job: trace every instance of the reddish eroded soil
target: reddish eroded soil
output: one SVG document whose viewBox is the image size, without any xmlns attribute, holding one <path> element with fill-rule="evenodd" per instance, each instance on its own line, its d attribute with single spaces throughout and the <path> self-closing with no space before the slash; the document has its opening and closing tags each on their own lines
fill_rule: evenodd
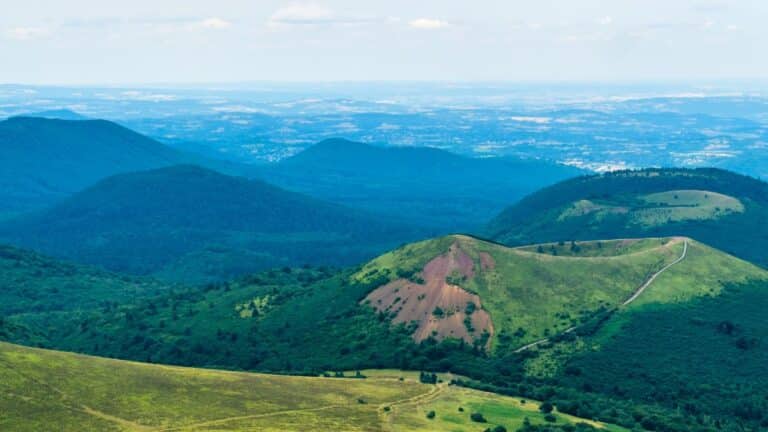
<svg viewBox="0 0 768 432">
<path fill-rule="evenodd" d="M 491 255 L 486 252 L 481 252 L 479 253 L 481 265 L 482 270 L 486 271 L 487 270 L 493 270 L 495 267 L 495 261 Z"/>
<path fill-rule="evenodd" d="M 418 326 L 413 335 L 414 340 L 418 342 L 432 336 L 439 340 L 449 337 L 460 338 L 470 343 L 477 339 L 486 331 L 492 336 L 493 326 L 489 314 L 481 308 L 480 298 L 457 285 L 449 283 L 446 279 L 453 281 L 468 280 L 475 276 L 475 263 L 469 255 L 455 242 L 446 253 L 435 258 L 427 263 L 420 275 L 424 282 L 418 283 L 404 279 L 395 280 L 372 291 L 365 299 L 378 310 L 395 313 L 393 323 L 403 323 L 418 322 Z M 468 303 L 474 303 L 474 312 L 470 314 L 473 331 L 469 332 L 464 322 Z M 481 271 L 491 267 L 495 264 L 489 254 L 485 258 L 481 255 Z"/>
</svg>

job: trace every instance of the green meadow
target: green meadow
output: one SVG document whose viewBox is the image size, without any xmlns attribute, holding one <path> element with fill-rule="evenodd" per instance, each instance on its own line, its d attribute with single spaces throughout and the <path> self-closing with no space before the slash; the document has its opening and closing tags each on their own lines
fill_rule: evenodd
<svg viewBox="0 0 768 432">
<path fill-rule="evenodd" d="M 434 385 L 420 383 L 414 373 L 391 371 L 365 371 L 369 378 L 302 377 L 260 374 L 165 366 L 93 357 L 0 343 L 0 429 L 16 431 L 133 431 L 137 432 L 192 431 L 423 431 L 431 430 L 482 431 L 486 425 L 470 420 L 471 413 L 482 413 L 491 425 L 504 425 L 512 431 L 528 417 L 532 423 L 545 421 L 536 401 L 521 403 L 519 399 L 451 386 L 444 382 Z M 566 415 L 554 413 L 557 424 L 588 423 L 598 429 L 618 431 L 623 429 Z M 440 412 L 430 419 L 425 415 L 430 411 Z"/>
</svg>

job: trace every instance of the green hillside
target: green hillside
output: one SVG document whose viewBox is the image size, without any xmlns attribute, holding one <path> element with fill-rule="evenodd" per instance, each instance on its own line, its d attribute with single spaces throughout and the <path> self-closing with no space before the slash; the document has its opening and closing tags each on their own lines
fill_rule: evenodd
<svg viewBox="0 0 768 432">
<path fill-rule="evenodd" d="M 385 368 L 448 371 L 468 377 L 466 385 L 529 399 L 551 401 L 563 412 L 638 429 L 674 431 L 716 431 L 717 426 L 756 425 L 763 420 L 752 408 L 745 412 L 713 402 L 742 388 L 756 395 L 768 389 L 768 384 L 740 375 L 740 362 L 727 360 L 718 382 L 733 378 L 734 386 L 707 387 L 708 377 L 689 373 L 684 380 L 657 381 L 667 376 L 662 363 L 670 361 L 670 370 L 685 368 L 686 362 L 700 361 L 709 368 L 733 353 L 750 372 L 762 362 L 760 308 L 768 291 L 768 272 L 688 238 L 675 237 L 554 243 L 512 248 L 466 236 L 448 236 L 404 246 L 355 269 L 303 268 L 266 271 L 231 282 L 171 290 L 81 310 L 29 316 L 21 313 L 4 319 L 9 341 L 29 342 L 28 334 L 36 335 L 33 342 L 51 348 L 148 362 L 244 370 L 316 374 L 327 371 Z M 683 392 L 696 409 L 681 412 L 675 398 L 644 395 L 647 376 L 657 376 L 652 382 L 656 392 Z M 603 364 L 612 360 L 603 351 L 623 355 L 622 368 L 610 367 L 610 381 L 599 375 Z M 412 424 L 427 431 L 418 413 Z M 753 302 L 744 306 L 745 316 L 736 313 L 742 302 Z M 655 340 L 656 333 L 667 339 L 662 344 Z M 437 412 L 445 410 L 445 405 L 434 403 Z"/>
<path fill-rule="evenodd" d="M 691 277 L 690 271 L 698 272 L 697 279 L 714 281 L 723 277 L 741 277 L 743 269 L 730 267 L 730 263 L 710 261 L 709 250 L 694 248 L 687 259 L 693 266 L 670 268 L 632 305 L 616 314 L 593 334 L 543 349 L 536 358 L 529 361 L 528 367 L 536 371 L 544 371 L 562 385 L 635 404 L 652 404 L 682 410 L 689 419 L 689 430 L 764 430 L 768 425 L 768 402 L 765 397 L 768 387 L 768 381 L 762 371 L 768 359 L 768 346 L 764 343 L 768 330 L 764 313 L 768 305 L 768 285 L 761 279 L 725 284 L 711 296 L 694 296 L 695 288 L 682 282 Z M 643 426 L 659 430 L 661 422 L 649 416 Z M 571 409 L 572 414 L 585 414 L 580 409 Z M 673 300 L 661 303 L 660 298 Z"/>
<path fill-rule="evenodd" d="M 392 218 L 433 228 L 438 232 L 476 229 L 486 222 L 489 216 L 497 213 L 510 203 L 542 187 L 584 173 L 577 169 L 540 160 L 529 160 L 510 158 L 469 158 L 435 148 L 415 147 L 384 147 L 338 139 L 321 142 L 298 154 L 274 165 L 262 167 L 262 177 L 271 183 L 326 200 L 388 216 Z"/>
<path fill-rule="evenodd" d="M 47 317 L 54 316 L 74 317 L 81 311 L 121 304 L 134 301 L 138 298 L 149 297 L 168 291 L 169 287 L 160 283 L 119 275 L 88 267 L 55 260 L 32 252 L 0 244 L 0 338 L 18 340 L 30 343 L 38 342 L 39 333 L 30 332 L 26 326 L 19 326 L 17 321 L 34 322 L 33 326 L 44 332 Z"/>
<path fill-rule="evenodd" d="M 444 427 L 454 431 L 481 431 L 488 427 L 503 425 L 509 430 L 520 428 L 527 417 L 532 425 L 547 424 L 536 400 L 521 404 L 520 400 L 473 390 L 450 387 L 444 383 L 436 385 L 421 384 L 406 373 L 362 379 L 349 378 L 295 377 L 218 371 L 144 364 L 35 349 L 0 343 L 0 428 L 19 432 L 55 429 L 62 432 L 113 431 L 303 431 L 309 430 L 364 431 L 426 431 Z M 554 418 L 556 425 L 574 425 L 581 422 L 580 430 L 620 431 L 625 429 L 555 412 Z M 472 422 L 471 413 L 481 413 L 488 423 Z M 428 419 L 425 414 L 434 410 L 434 418 Z"/>
<path fill-rule="evenodd" d="M 323 202 L 260 182 L 225 175 L 196 166 L 175 166 L 156 170 L 117 175 L 104 180 L 47 210 L 17 218 L 0 226 L 0 237 L 8 242 L 56 256 L 102 266 L 111 270 L 137 274 L 155 274 L 169 279 L 189 281 L 216 280 L 277 266 L 296 266 L 304 264 L 346 265 L 362 261 L 402 242 L 420 237 L 419 233 L 358 211 Z"/>
<path fill-rule="evenodd" d="M 671 238 L 545 244 L 514 249 L 464 236 L 451 236 L 406 246 L 374 260 L 352 277 L 361 282 L 390 281 L 368 295 L 365 302 L 379 310 L 395 315 L 395 322 L 419 321 L 421 329 L 427 329 L 427 333 L 418 333 L 417 341 L 431 335 L 439 338 L 462 337 L 471 344 L 489 337 L 492 351 L 505 352 L 535 341 L 562 333 L 573 327 L 583 325 L 595 317 L 616 308 L 629 298 L 656 272 L 678 259 L 687 243 L 687 258 L 674 266 L 680 277 L 670 283 L 669 289 L 655 289 L 652 294 L 638 296 L 636 302 L 669 303 L 697 296 L 718 294 L 724 280 L 736 282 L 766 277 L 766 273 L 751 265 L 723 254 L 689 239 Z M 469 312 L 466 303 L 474 303 Z"/>
<path fill-rule="evenodd" d="M 583 177 L 565 181 L 538 191 L 506 209 L 489 224 L 485 233 L 495 240 L 512 246 L 547 241 L 593 240 L 607 238 L 675 236 L 679 235 L 691 237 L 724 251 L 762 266 L 768 266 L 768 249 L 760 246 L 768 240 L 768 225 L 762 222 L 768 218 L 768 184 L 752 178 L 717 169 L 647 169 L 636 171 L 623 171 Z"/>
</svg>

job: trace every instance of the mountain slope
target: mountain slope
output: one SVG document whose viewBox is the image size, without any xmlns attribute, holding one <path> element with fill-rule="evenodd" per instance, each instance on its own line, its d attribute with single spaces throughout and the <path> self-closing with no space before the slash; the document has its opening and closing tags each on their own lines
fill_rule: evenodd
<svg viewBox="0 0 768 432">
<path fill-rule="evenodd" d="M 768 358 L 768 346 L 764 343 L 768 333 L 764 312 L 768 304 L 768 286 L 763 279 L 746 279 L 741 283 L 724 283 L 718 292 L 708 295 L 691 297 L 680 282 L 690 277 L 689 271 L 697 271 L 701 279 L 715 280 L 730 274 L 738 277 L 742 269 L 732 268 L 725 262 L 705 262 L 701 251 L 694 250 L 690 258 L 692 266 L 670 267 L 631 307 L 621 311 L 594 333 L 544 349 L 529 367 L 544 373 L 572 389 L 588 389 L 596 394 L 636 403 L 650 403 L 684 411 L 689 420 L 688 430 L 725 430 L 729 429 L 762 430 L 768 425 L 766 394 L 768 390 L 768 381 L 762 371 Z M 660 421 L 649 416 L 643 424 L 646 428 L 659 430 Z M 668 296 L 672 291 L 676 301 L 658 302 L 659 296 Z M 579 414 L 579 408 L 568 412 Z"/>
<path fill-rule="evenodd" d="M 172 287 L 159 283 L 110 273 L 90 267 L 60 261 L 43 256 L 33 252 L 0 244 L 0 338 L 37 344 L 40 332 L 44 332 L 50 318 L 54 316 L 74 317 L 82 311 L 104 308 L 108 310 L 112 307 L 141 298 L 155 296 L 168 291 Z M 41 331 L 30 331 L 31 327 Z"/>
<path fill-rule="evenodd" d="M 235 171 L 236 167 L 180 152 L 142 135 L 111 122 L 100 120 L 65 120 L 34 117 L 14 117 L 0 122 L 0 213 L 16 213 L 49 205 L 104 178 L 115 174 L 156 168 L 185 163 L 196 163 L 227 171 Z"/>
<path fill-rule="evenodd" d="M 100 302 L 107 300 L 118 302 L 157 292 L 166 288 L 161 284 L 106 272 L 98 269 L 56 260 L 33 252 L 4 245 L 0 245 L 0 306 L 0 314 L 6 316 L 18 313 L 81 309 L 98 306 Z"/>
<path fill-rule="evenodd" d="M 631 308 L 636 303 L 670 303 L 718 293 L 724 281 L 741 282 L 755 278 L 768 279 L 768 273 L 689 239 L 677 238 L 635 239 L 563 244 L 547 244 L 514 249 L 464 236 L 450 236 L 407 246 L 373 260 L 354 276 L 361 282 L 379 285 L 363 301 L 380 311 L 394 315 L 393 322 L 419 323 L 413 339 L 457 337 L 471 343 L 481 343 L 502 354 L 539 340 L 567 332 L 622 306 L 632 298 Z M 672 264 L 681 277 L 667 290 L 654 289 L 654 294 L 642 293 L 633 298 L 651 277 Z"/>
<path fill-rule="evenodd" d="M 440 385 L 420 384 L 412 373 L 372 371 L 374 377 L 364 379 L 280 376 L 182 368 L 129 362 L 28 348 L 0 343 L 0 406 L 4 428 L 16 431 L 37 431 L 55 424 L 58 431 L 186 431 L 219 430 L 299 431 L 310 430 L 380 431 L 395 429 L 403 432 L 418 431 L 450 424 L 451 429 L 460 432 L 477 430 L 477 424 L 470 421 L 470 413 L 479 412 L 486 416 L 491 425 L 503 424 L 512 430 L 522 426 L 524 417 L 529 417 L 532 424 L 547 424 L 536 400 L 522 405 L 519 400 L 489 393 Z M 555 421 L 567 425 L 581 423 L 592 426 L 581 430 L 621 431 L 626 429 L 555 412 Z M 425 419 L 424 410 L 434 410 L 438 413 L 433 420 Z M 462 413 L 456 411 L 460 405 L 472 411 Z"/>
<path fill-rule="evenodd" d="M 527 244 L 536 241 L 582 240 L 609 238 L 682 235 L 691 237 L 732 254 L 764 266 L 768 266 L 768 250 L 760 245 L 768 240 L 768 225 L 762 222 L 768 218 L 768 183 L 726 171 L 714 169 L 649 169 L 637 171 L 625 171 L 573 179 L 546 188 L 527 197 L 504 211 L 489 224 L 485 232 L 490 238 L 511 245 Z"/>
<path fill-rule="evenodd" d="M 57 256 L 69 258 L 119 271 L 141 274 L 160 272 L 164 275 L 189 280 L 221 277 L 278 265 L 323 264 L 330 265 L 349 264 L 366 258 L 414 236 L 414 232 L 350 209 L 325 203 L 260 182 L 225 175 L 194 166 L 175 166 L 168 168 L 113 176 L 38 214 L 21 217 L 0 226 L 0 236 L 10 242 Z M 185 273 L 178 274 L 177 261 Z"/>
<path fill-rule="evenodd" d="M 486 221 L 489 214 L 495 214 L 509 203 L 539 188 L 582 173 L 577 169 L 537 160 L 499 159 L 492 158 L 480 159 L 467 158 L 434 148 L 416 147 L 382 147 L 336 139 L 322 142 L 275 165 L 263 167 L 263 178 L 271 183 L 330 201 L 383 214 L 406 221 L 440 229 L 440 231 L 474 229 Z"/>
</svg>

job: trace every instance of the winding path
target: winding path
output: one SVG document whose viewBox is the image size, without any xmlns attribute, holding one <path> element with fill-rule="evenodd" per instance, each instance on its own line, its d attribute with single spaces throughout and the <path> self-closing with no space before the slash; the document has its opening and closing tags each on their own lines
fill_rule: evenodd
<svg viewBox="0 0 768 432">
<path fill-rule="evenodd" d="M 671 263 L 667 265 L 653 275 L 639 288 L 635 292 L 632 296 L 622 303 L 622 307 L 628 305 L 638 298 L 645 290 L 649 286 L 652 284 L 657 277 L 671 267 L 680 262 L 686 257 L 688 246 L 688 240 L 684 238 L 684 244 L 683 251 L 680 257 Z"/>
<path fill-rule="evenodd" d="M 447 384 L 443 383 L 438 383 L 431 388 L 427 393 L 423 393 L 412 397 L 388 403 L 381 404 L 378 409 L 381 425 L 386 432 L 391 432 L 395 430 L 394 421 L 400 407 L 412 405 L 419 405 L 428 403 L 436 399 L 441 396 L 447 387 Z M 389 406 L 389 411 L 384 408 Z"/>
<path fill-rule="evenodd" d="M 626 300 L 620 306 L 626 306 L 633 302 L 654 282 L 657 277 L 673 266 L 684 260 L 687 254 L 688 246 L 688 238 L 683 238 L 683 249 L 682 254 L 678 258 L 655 273 L 649 278 Z M 514 353 L 519 353 L 544 343 L 550 341 L 550 338 L 546 338 L 527 344 L 515 350 Z M 563 332 L 561 334 L 571 333 L 578 328 L 578 326 L 574 326 L 567 329 Z"/>
</svg>

